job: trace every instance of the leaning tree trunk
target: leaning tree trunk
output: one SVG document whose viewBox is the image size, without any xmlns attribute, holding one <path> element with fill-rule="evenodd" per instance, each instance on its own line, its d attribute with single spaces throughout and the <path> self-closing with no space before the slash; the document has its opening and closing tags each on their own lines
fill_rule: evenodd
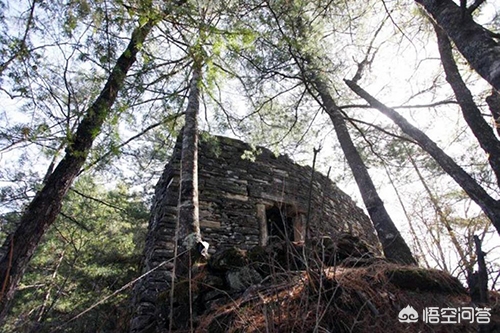
<svg viewBox="0 0 500 333">
<path fill-rule="evenodd" d="M 363 201 L 372 221 L 387 259 L 403 264 L 417 264 L 408 246 L 386 210 L 364 163 L 352 140 L 341 112 L 330 93 L 328 86 L 318 70 L 317 61 L 311 51 L 306 48 L 302 48 L 308 37 L 309 30 L 301 16 L 294 17 L 293 27 L 297 37 L 293 40 L 284 32 L 283 37 L 288 43 L 290 54 L 300 69 L 303 76 L 302 80 L 307 87 L 312 87 L 319 95 L 320 102 L 333 123 L 337 137 L 362 196 Z"/>
<path fill-rule="evenodd" d="M 484 28 L 480 25 L 474 22 L 472 17 L 466 10 L 465 12 L 451 0 L 414 0 L 418 3 L 422 5 L 429 14 L 446 33 L 454 43 L 457 48 L 473 68 L 498 91 L 500 91 L 500 45 L 493 39 L 491 34 Z"/>
<path fill-rule="evenodd" d="M 463 116 L 480 145 L 488 156 L 489 163 L 497 179 L 497 183 L 500 188 L 500 143 L 492 129 L 483 117 L 481 112 L 474 101 L 470 91 L 462 79 L 452 53 L 452 48 L 448 38 L 444 32 L 439 26 L 435 25 L 435 29 L 437 37 L 441 61 L 446 75 L 446 79 L 452 88 L 462 111 Z"/>
<path fill-rule="evenodd" d="M 131 40 L 126 49 L 118 59 L 101 93 L 86 112 L 66 150 L 65 156 L 57 166 L 54 171 L 47 179 L 42 189 L 38 192 L 21 217 L 19 225 L 15 231 L 7 237 L 3 245 L 3 255 L 0 259 L 0 281 L 1 285 L 0 300 L 0 323 L 4 321 L 8 311 L 17 286 L 23 275 L 33 254 L 46 230 L 55 220 L 61 209 L 63 198 L 86 160 L 90 149 L 104 122 L 108 116 L 119 91 L 124 82 L 127 73 L 136 60 L 136 56 L 147 35 L 153 27 L 153 23 L 148 23 L 133 30 Z"/>
<path fill-rule="evenodd" d="M 379 196 L 366 167 L 359 153 L 353 143 L 344 120 L 342 113 L 331 96 L 327 86 L 322 79 L 318 78 L 317 74 L 310 74 L 312 84 L 319 94 L 325 110 L 332 121 L 340 144 L 349 165 L 352 171 L 366 207 L 382 245 L 385 256 L 390 260 L 404 264 L 417 264 L 413 256 L 410 249 L 401 235 L 385 208 L 383 202 Z"/>
<path fill-rule="evenodd" d="M 483 211 L 492 222 L 500 235 L 500 205 L 498 201 L 493 198 L 467 173 L 449 156 L 432 141 L 427 135 L 411 124 L 403 117 L 394 110 L 386 106 L 365 91 L 355 83 L 349 80 L 345 80 L 348 86 L 359 96 L 364 99 L 373 107 L 377 109 L 389 118 L 400 127 L 403 132 L 415 140 L 423 150 L 430 154 L 445 172 L 454 179 L 457 183 L 466 193 Z"/>
</svg>

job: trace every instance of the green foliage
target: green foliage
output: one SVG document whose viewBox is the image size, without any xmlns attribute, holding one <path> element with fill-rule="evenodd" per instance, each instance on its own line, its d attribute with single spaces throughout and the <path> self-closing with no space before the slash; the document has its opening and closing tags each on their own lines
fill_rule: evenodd
<svg viewBox="0 0 500 333">
<path fill-rule="evenodd" d="M 7 325 L 2 328 L 1 332 L 28 332 L 36 326 L 38 332 L 49 332 L 56 327 L 63 324 L 93 304 L 129 282 L 137 275 L 144 238 L 145 227 L 148 217 L 148 209 L 140 198 L 130 192 L 125 185 L 119 185 L 111 191 L 99 186 L 89 177 L 83 177 L 76 184 L 65 200 L 62 215 L 45 237 L 42 246 L 38 249 L 20 286 L 13 313 Z M 96 332 L 127 324 L 127 304 L 130 294 L 130 289 L 63 327 L 64 332 Z M 4 219 L 12 219 L 10 215 L 4 215 Z"/>
<path fill-rule="evenodd" d="M 256 159 L 259 154 L 261 154 L 261 150 L 256 148 L 257 147 L 251 146 L 252 150 L 248 150 L 244 151 L 242 155 L 241 154 L 241 159 L 245 160 L 249 160 L 253 162 L 255 162 Z"/>
</svg>

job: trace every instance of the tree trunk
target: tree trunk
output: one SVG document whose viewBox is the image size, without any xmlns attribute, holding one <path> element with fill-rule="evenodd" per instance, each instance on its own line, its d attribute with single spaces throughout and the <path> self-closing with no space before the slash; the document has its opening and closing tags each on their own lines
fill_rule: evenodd
<svg viewBox="0 0 500 333">
<path fill-rule="evenodd" d="M 410 249 L 400 234 L 386 210 L 382 201 L 379 196 L 365 165 L 362 159 L 353 143 L 340 110 L 331 96 L 327 86 L 316 74 L 312 74 L 310 81 L 318 92 L 325 110 L 332 121 L 340 144 L 345 156 L 352 171 L 366 207 L 379 237 L 386 257 L 390 260 L 404 264 L 417 264 L 413 256 Z"/>
<path fill-rule="evenodd" d="M 424 133 L 412 125 L 403 117 L 394 110 L 386 106 L 374 98 L 352 81 L 345 80 L 348 86 L 358 95 L 369 103 L 373 107 L 377 109 L 389 118 L 401 128 L 401 130 L 415 140 L 423 150 L 430 154 L 446 173 L 452 177 L 474 202 L 476 202 L 490 220 L 491 220 L 500 235 L 500 205 L 498 201 L 494 199 L 468 174 L 458 165 Z"/>
<path fill-rule="evenodd" d="M 398 263 L 416 265 L 417 263 L 404 239 L 402 237 L 385 208 L 383 202 L 380 198 L 364 163 L 352 141 L 342 114 L 331 95 L 327 85 L 317 69 L 319 67 L 311 50 L 305 50 L 300 48 L 300 43 L 291 40 L 290 36 L 284 33 L 283 37 L 289 44 L 289 51 L 300 69 L 303 77 L 303 81 L 306 86 L 310 85 L 318 92 L 323 108 L 329 116 L 334 126 L 339 142 L 350 167 L 363 199 L 364 203 L 372 221 L 383 249 L 385 255 L 388 259 Z M 309 30 L 301 16 L 297 16 L 292 24 L 295 28 L 294 31 L 298 36 L 297 40 L 307 40 Z"/>
<path fill-rule="evenodd" d="M 454 43 L 457 48 L 475 70 L 498 91 L 500 91 L 500 45 L 494 40 L 489 32 L 480 25 L 474 22 L 472 16 L 464 11 L 451 0 L 414 0 L 418 3 L 422 5 L 429 14 L 446 33 Z"/>
<path fill-rule="evenodd" d="M 131 40 L 126 49 L 118 59 L 102 91 L 95 101 L 86 112 L 66 150 L 65 155 L 52 174 L 48 176 L 43 188 L 39 191 L 26 209 L 21 218 L 18 228 L 8 236 L 3 245 L 3 255 L 0 259 L 0 281 L 2 285 L 0 295 L 0 323 L 4 321 L 8 311 L 17 286 L 23 275 L 34 252 L 47 228 L 54 222 L 60 211 L 64 197 L 85 161 L 94 140 L 101 130 L 102 125 L 109 114 L 112 106 L 131 66 L 136 60 L 136 55 L 153 25 L 150 22 L 143 26 L 135 29 L 132 34 Z"/>
<path fill-rule="evenodd" d="M 465 120 L 482 148 L 488 156 L 489 163 L 497 179 L 497 183 L 500 188 L 500 143 L 492 129 L 482 116 L 481 112 L 474 101 L 471 93 L 462 79 L 452 53 L 452 48 L 448 38 L 444 32 L 439 26 L 435 25 L 435 28 L 441 60 L 446 75 L 446 79 L 452 88 L 462 111 Z"/>
<path fill-rule="evenodd" d="M 201 242 L 201 235 L 199 221 L 198 182 L 198 125 L 199 103 L 200 92 L 199 87 L 202 78 L 201 71 L 201 66 L 195 61 L 193 68 L 187 107 L 185 114 L 185 124 L 183 129 L 180 180 L 179 208 L 178 215 L 178 240 L 184 241 L 184 245 L 187 249 L 191 249 L 197 244 Z"/>
<path fill-rule="evenodd" d="M 198 120 L 200 91 L 199 87 L 202 79 L 202 62 L 194 58 L 187 106 L 185 113 L 185 122 L 182 132 L 182 146 L 180 166 L 179 196 L 176 234 L 177 246 L 176 250 L 173 277 L 188 278 L 188 286 L 189 304 L 192 304 L 193 298 L 191 282 L 192 278 L 192 267 L 203 257 L 207 257 L 208 243 L 202 241 L 199 220 L 198 175 Z M 173 279 L 170 292 L 169 319 L 169 332 L 173 329 L 185 329 L 189 327 L 193 332 L 193 307 L 189 305 L 189 322 L 175 320 L 177 312 L 186 310 L 175 305 L 174 291 L 176 286 Z"/>
<path fill-rule="evenodd" d="M 479 302 L 486 304 L 488 303 L 488 275 L 485 257 L 486 254 L 482 251 L 481 241 L 477 235 L 474 235 L 473 237 L 475 245 L 478 267 L 478 273 L 477 278 L 478 276 L 479 298 Z"/>
</svg>

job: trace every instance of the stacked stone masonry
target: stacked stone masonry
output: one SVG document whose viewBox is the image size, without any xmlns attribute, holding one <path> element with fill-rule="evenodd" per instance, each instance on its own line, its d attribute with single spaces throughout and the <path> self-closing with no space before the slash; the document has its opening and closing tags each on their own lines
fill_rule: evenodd
<svg viewBox="0 0 500 333">
<path fill-rule="evenodd" d="M 283 238 L 282 233 L 292 241 L 303 241 L 309 200 L 311 167 L 298 165 L 286 156 L 276 156 L 266 148 L 255 149 L 241 141 L 224 137 L 211 137 L 200 141 L 198 169 L 199 187 L 199 213 L 202 238 L 210 244 L 210 253 L 234 246 L 245 250 L 260 245 L 265 245 L 275 237 Z M 373 247 L 373 253 L 379 253 L 379 243 L 370 220 L 351 198 L 339 189 L 324 175 L 315 172 L 311 198 L 310 228 L 311 238 L 328 236 L 334 238 L 338 234 L 347 232 L 360 238 Z M 145 247 L 143 273 L 174 257 L 179 189 L 179 172 L 182 141 L 178 140 L 171 159 L 167 165 L 156 187 L 154 199 Z M 138 282 L 134 292 L 134 314 L 131 326 L 132 333 L 155 332 L 155 327 L 162 325 L 158 309 L 158 297 L 169 290 L 173 262 L 168 262 Z M 268 222 L 279 214 L 284 224 L 277 233 Z M 252 158 L 242 158 L 253 151 L 257 151 Z"/>
</svg>

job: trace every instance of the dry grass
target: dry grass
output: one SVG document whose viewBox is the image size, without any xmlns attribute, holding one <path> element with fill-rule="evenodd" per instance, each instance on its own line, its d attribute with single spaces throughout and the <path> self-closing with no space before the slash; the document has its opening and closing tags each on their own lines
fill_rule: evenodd
<svg viewBox="0 0 500 333">
<path fill-rule="evenodd" d="M 382 332 L 477 332 L 477 326 L 468 323 L 449 325 L 432 325 L 421 322 L 406 324 L 400 323 L 397 318 L 400 310 L 408 305 L 412 306 L 421 314 L 424 307 L 456 307 L 469 306 L 470 300 L 466 292 L 459 282 L 448 274 L 435 270 L 428 270 L 380 262 L 366 267 L 357 268 L 335 267 L 319 270 L 314 273 L 298 272 L 288 274 L 279 285 L 258 286 L 246 291 L 243 295 L 226 305 L 210 311 L 200 318 L 197 332 L 367 332 L 375 333 Z"/>
<path fill-rule="evenodd" d="M 339 244 L 322 240 L 316 246 L 306 249 L 303 244 L 279 243 L 246 251 L 232 249 L 214 256 L 206 266 L 199 269 L 191 282 L 192 292 L 196 293 L 198 302 L 191 305 L 196 311 L 195 332 L 225 333 L 262 332 L 268 333 L 285 332 L 341 333 L 346 332 L 374 333 L 384 332 L 478 332 L 478 325 L 467 322 L 459 324 L 427 324 L 422 321 L 422 310 L 429 307 L 456 308 L 472 306 L 467 292 L 457 279 L 441 271 L 393 264 L 370 253 L 353 237 Z M 259 272 L 263 279 L 258 285 L 252 285 L 245 290 L 233 290 L 227 286 L 227 272 L 249 267 Z M 398 319 L 399 312 L 410 304 L 418 313 L 420 318 L 417 323 L 400 323 Z M 185 318 L 189 304 L 183 296 L 186 290 L 180 287 L 175 299 L 179 305 L 179 324 L 187 322 Z M 500 323 L 500 297 L 492 294 L 491 302 L 492 314 L 492 323 Z M 491 323 L 489 332 L 500 332 L 495 325 Z"/>
</svg>

